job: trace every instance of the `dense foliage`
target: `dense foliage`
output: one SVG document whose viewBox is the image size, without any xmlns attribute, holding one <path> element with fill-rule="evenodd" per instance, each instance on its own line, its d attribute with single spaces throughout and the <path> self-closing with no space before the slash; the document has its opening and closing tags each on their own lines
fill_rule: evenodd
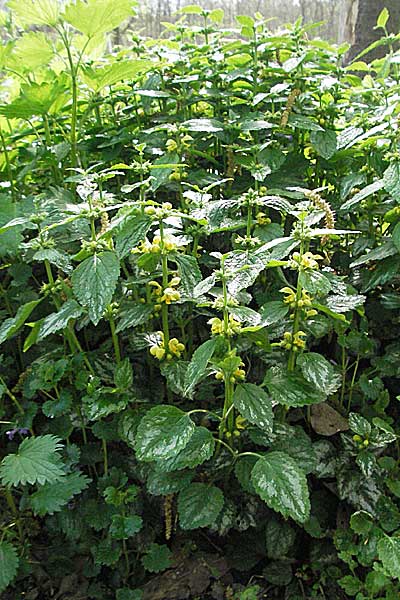
<svg viewBox="0 0 400 600">
<path fill-rule="evenodd" d="M 300 22 L 275 35 L 261 17 L 237 17 L 238 31 L 219 31 L 221 12 L 189 7 L 183 12 L 199 15 L 199 26 L 188 27 L 183 16 L 163 42 L 132 37 L 131 45 L 108 55 L 105 36 L 133 13 L 131 0 L 78 0 L 60 9 L 57 0 L 9 0 L 12 21 L 4 21 L 0 60 L 3 73 L 0 112 L 1 169 L 0 232 L 1 279 L 0 370 L 1 495 L 0 590 L 6 598 L 96 598 L 107 600 L 306 598 L 398 599 L 400 590 L 400 501 L 398 428 L 400 219 L 399 54 L 391 47 L 396 38 L 385 34 L 386 11 L 378 18 L 388 56 L 370 66 L 361 61 L 343 68 L 344 48 L 309 39 Z"/>
</svg>

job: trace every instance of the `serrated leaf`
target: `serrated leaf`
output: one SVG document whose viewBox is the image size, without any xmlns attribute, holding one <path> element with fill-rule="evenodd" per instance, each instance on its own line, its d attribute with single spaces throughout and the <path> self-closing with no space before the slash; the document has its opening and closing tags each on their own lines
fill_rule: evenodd
<svg viewBox="0 0 400 600">
<path fill-rule="evenodd" d="M 112 520 L 110 528 L 110 536 L 114 539 L 120 540 L 124 540 L 129 538 L 133 536 L 141 530 L 143 523 L 142 517 L 135 515 L 128 515 L 116 514 L 112 516 Z"/>
<path fill-rule="evenodd" d="M 324 401 L 326 397 L 325 393 L 317 389 L 303 377 L 300 374 L 289 372 L 283 369 L 274 367 L 269 370 L 264 381 L 274 401 L 280 404 L 295 407 L 299 407 Z"/>
<path fill-rule="evenodd" d="M 144 239 L 151 225 L 151 220 L 147 217 L 140 217 L 136 216 L 130 216 L 126 218 L 118 229 L 116 235 L 116 250 L 119 257 L 122 258 L 126 257 L 137 244 Z"/>
<path fill-rule="evenodd" d="M 320 354 L 312 352 L 302 354 L 298 359 L 297 362 L 306 380 L 315 385 L 318 390 L 324 393 L 328 396 L 334 393 L 341 386 L 341 378 L 339 374 L 335 373 L 333 366 Z"/>
<path fill-rule="evenodd" d="M 166 472 L 181 470 L 187 468 L 192 469 L 209 459 L 210 459 L 213 454 L 215 446 L 215 441 L 211 432 L 206 427 L 196 427 L 194 432 L 185 448 L 175 456 L 163 460 L 157 464 L 157 468 L 161 471 Z"/>
<path fill-rule="evenodd" d="M 178 267 L 179 275 L 181 279 L 181 284 L 187 296 L 192 298 L 193 296 L 195 287 L 202 281 L 202 275 L 196 258 L 190 255 L 176 253 L 173 259 L 176 263 Z"/>
<path fill-rule="evenodd" d="M 279 520 L 276 518 L 272 518 L 268 520 L 266 528 L 266 542 L 267 554 L 270 559 L 278 559 L 286 556 L 293 544 L 296 536 L 295 530 L 291 527 L 289 523 Z"/>
<path fill-rule="evenodd" d="M 395 579 L 400 579 L 400 537 L 389 537 L 385 535 L 378 543 L 378 555 L 386 571 Z"/>
<path fill-rule="evenodd" d="M 18 60 L 25 70 L 34 70 L 49 63 L 54 54 L 53 48 L 47 36 L 41 32 L 29 32 L 20 37 L 17 41 L 14 47 L 14 53 Z"/>
<path fill-rule="evenodd" d="M 299 281 L 302 287 L 308 292 L 314 295 L 325 295 L 329 292 L 331 288 L 331 284 L 328 278 L 324 274 L 317 270 L 301 271 L 299 274 Z"/>
<path fill-rule="evenodd" d="M 188 131 L 209 133 L 213 133 L 223 131 L 224 126 L 221 122 L 214 119 L 199 118 L 201 119 L 193 119 L 186 121 L 182 123 L 182 127 L 186 128 Z"/>
<path fill-rule="evenodd" d="M 190 530 L 208 526 L 214 523 L 222 509 L 224 502 L 224 497 L 222 491 L 215 486 L 199 483 L 194 483 L 180 492 L 178 500 L 178 506 L 179 522 L 182 529 Z"/>
<path fill-rule="evenodd" d="M 0 592 L 3 592 L 14 579 L 16 576 L 19 564 L 19 558 L 16 550 L 14 546 L 8 542 L 2 541 L 0 544 Z"/>
<path fill-rule="evenodd" d="M 116 365 L 114 377 L 114 382 L 117 388 L 121 390 L 126 390 L 132 385 L 133 381 L 133 373 L 132 366 L 128 357 L 127 357 Z"/>
<path fill-rule="evenodd" d="M 151 69 L 155 65 L 150 61 L 137 59 L 135 60 L 128 60 L 111 63 L 102 67 L 90 68 L 86 68 L 83 73 L 83 79 L 90 89 L 97 93 L 106 87 L 113 85 L 124 80 L 129 80 L 130 82 L 139 74 Z"/>
<path fill-rule="evenodd" d="M 278 300 L 279 301 L 270 301 L 262 305 L 260 309 L 261 321 L 261 325 L 266 327 L 271 325 L 275 323 L 281 322 L 285 317 L 289 311 L 289 307 L 282 302 Z"/>
<path fill-rule="evenodd" d="M 138 426 L 135 447 L 138 460 L 149 461 L 165 459 L 175 456 L 186 447 L 195 430 L 195 425 L 188 415 L 176 407 L 172 406 L 161 405 L 151 409 L 143 418 Z"/>
<path fill-rule="evenodd" d="M 105 253 L 96 254 L 85 259 L 74 271 L 72 275 L 72 287 L 75 295 L 80 303 L 88 308 L 89 316 L 94 325 L 97 325 L 105 311 L 107 305 L 111 303 L 113 294 L 118 280 L 120 268 L 119 261 L 116 255 L 112 252 L 103 252 Z"/>
<path fill-rule="evenodd" d="M 383 180 L 378 180 L 370 184 L 357 193 L 349 199 L 341 206 L 340 211 L 348 211 L 355 206 L 357 206 L 361 201 L 382 189 L 385 184 Z"/>
<path fill-rule="evenodd" d="M 81 473 L 77 472 L 66 475 L 58 481 L 51 483 L 47 483 L 43 485 L 33 494 L 29 498 L 29 502 L 35 515 L 42 516 L 46 514 L 53 514 L 60 511 L 69 501 L 72 497 L 82 492 L 88 485 L 90 481 L 88 477 Z"/>
<path fill-rule="evenodd" d="M 46 483 L 55 483 L 65 476 L 61 459 L 59 452 L 61 448 L 60 439 L 52 435 L 45 435 L 32 438 L 26 438 L 20 445 L 17 453 L 7 455 L 0 464 L 0 475 L 3 485 L 14 486 L 37 483 L 42 485 Z"/>
<path fill-rule="evenodd" d="M 128 328 L 135 327 L 144 323 L 149 320 L 153 311 L 153 307 L 145 304 L 139 304 L 122 308 L 119 314 L 119 319 L 118 324 L 116 328 L 116 333 L 122 332 Z"/>
<path fill-rule="evenodd" d="M 117 27 L 128 18 L 134 16 L 133 8 L 137 3 L 132 0 L 119 0 L 116 2 L 113 0 L 78 0 L 74 3 L 68 4 L 63 16 L 65 20 L 83 34 L 90 38 L 111 31 Z"/>
<path fill-rule="evenodd" d="M 148 548 L 145 555 L 141 559 L 143 566 L 146 570 L 153 573 L 157 573 L 166 570 L 172 566 L 172 553 L 169 548 L 165 545 L 160 545 L 152 542 Z"/>
<path fill-rule="evenodd" d="M 19 307 L 17 312 L 15 316 L 7 319 L 1 324 L 0 329 L 0 344 L 4 343 L 8 339 L 10 338 L 18 332 L 27 320 L 34 309 L 42 300 L 36 300 L 27 303 Z"/>
<path fill-rule="evenodd" d="M 191 397 L 195 387 L 197 384 L 203 377 L 206 371 L 207 365 L 213 354 L 217 344 L 217 338 L 211 338 L 199 346 L 194 353 L 186 371 L 185 376 L 184 391 L 186 396 Z"/>
<path fill-rule="evenodd" d="M 337 147 L 337 136 L 335 131 L 331 130 L 327 130 L 323 131 L 313 131 L 310 136 L 311 142 L 318 154 L 327 160 L 331 158 L 335 154 Z"/>
<path fill-rule="evenodd" d="M 330 295 L 326 300 L 326 304 L 328 308 L 332 311 L 336 313 L 344 313 L 354 309 L 364 304 L 366 297 L 358 294 L 352 295 Z"/>
<path fill-rule="evenodd" d="M 84 312 L 82 308 L 75 300 L 71 299 L 64 303 L 58 312 L 48 315 L 43 321 L 40 328 L 37 340 L 40 341 L 49 335 L 57 332 L 66 328 L 70 320 L 73 319 L 79 318 Z"/>
<path fill-rule="evenodd" d="M 310 512 L 310 502 L 307 481 L 305 474 L 298 466 L 295 460 L 288 455 L 282 452 L 271 452 L 259 459 L 253 469 L 251 479 L 254 487 L 256 491 L 269 507 L 276 511 L 281 513 L 285 518 L 290 517 L 303 524 L 309 518 Z"/>
<path fill-rule="evenodd" d="M 193 472 L 187 471 L 181 471 L 165 472 L 154 470 L 149 473 L 147 481 L 147 488 L 150 494 L 157 496 L 163 495 L 167 495 L 179 492 L 187 487 L 191 482 L 194 476 Z"/>
<path fill-rule="evenodd" d="M 393 197 L 398 198 L 400 194 L 400 161 L 393 161 L 389 166 L 383 173 L 383 186 L 385 190 Z"/>
<path fill-rule="evenodd" d="M 59 4 L 58 0 L 9 0 L 7 4 L 9 10 L 11 11 L 16 22 L 23 26 L 38 25 L 55 25 L 59 18 Z"/>
<path fill-rule="evenodd" d="M 268 432 L 272 432 L 273 422 L 273 418 L 272 403 L 270 399 L 262 388 L 252 383 L 243 383 L 237 385 L 233 397 L 233 402 L 235 407 L 247 421 Z"/>
</svg>

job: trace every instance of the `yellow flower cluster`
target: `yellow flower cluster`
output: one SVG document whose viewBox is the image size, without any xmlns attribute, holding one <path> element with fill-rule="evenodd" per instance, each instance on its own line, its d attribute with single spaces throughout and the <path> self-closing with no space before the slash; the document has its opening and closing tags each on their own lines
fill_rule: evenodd
<svg viewBox="0 0 400 600">
<path fill-rule="evenodd" d="M 143 254 L 152 253 L 157 254 L 161 253 L 162 249 L 161 236 L 154 236 L 153 241 L 154 242 L 150 242 L 146 239 L 141 242 L 137 248 L 132 250 L 132 253 L 139 253 Z M 164 237 L 164 242 L 163 246 L 165 251 L 170 252 L 176 250 L 177 246 L 174 242 L 172 238 L 168 237 Z"/>
<path fill-rule="evenodd" d="M 229 315 L 227 331 L 225 332 L 224 324 L 223 320 L 216 317 L 212 318 L 208 322 L 211 326 L 211 333 L 214 335 L 220 335 L 225 334 L 229 337 L 239 334 L 241 330 L 241 323 L 234 319 L 233 315 Z"/>
<path fill-rule="evenodd" d="M 229 431 L 225 431 L 225 435 L 228 439 L 232 437 L 232 435 L 238 438 L 241 434 L 241 430 L 242 432 L 246 427 L 246 419 L 245 419 L 240 415 L 238 415 L 235 420 L 235 428 L 232 433 Z"/>
<path fill-rule="evenodd" d="M 323 257 L 319 255 L 316 255 L 310 252 L 307 252 L 302 255 L 298 252 L 294 252 L 289 262 L 289 266 L 291 269 L 304 270 L 315 270 L 319 269 L 319 265 L 317 261 L 323 259 Z"/>
<path fill-rule="evenodd" d="M 157 281 L 151 281 L 147 284 L 153 288 L 152 293 L 154 296 L 158 297 L 160 303 L 171 304 L 180 300 L 181 296 L 179 292 L 175 289 L 179 284 L 181 280 L 179 277 L 173 277 L 170 282 L 168 286 L 163 290 L 161 286 Z M 158 303 L 155 307 L 158 311 L 161 307 Z"/>
<path fill-rule="evenodd" d="M 304 349 L 306 344 L 304 339 L 301 339 L 306 337 L 306 333 L 302 331 L 299 331 L 293 335 L 291 332 L 285 332 L 283 335 L 283 339 L 280 344 L 284 349 L 297 351 L 301 349 Z"/>
<path fill-rule="evenodd" d="M 256 218 L 257 222 L 260 226 L 262 225 L 266 225 L 271 223 L 271 219 L 263 212 L 262 213 L 261 211 L 256 214 Z"/>
<path fill-rule="evenodd" d="M 246 374 L 245 370 L 243 369 L 244 363 L 240 361 L 240 364 L 232 373 L 229 377 L 230 384 L 231 383 L 235 383 L 240 382 L 245 380 Z M 215 374 L 215 378 L 219 381 L 222 381 L 226 379 L 222 370 L 218 370 Z"/>
<path fill-rule="evenodd" d="M 160 340 L 158 343 L 150 347 L 150 354 L 159 360 L 165 359 L 170 360 L 174 357 L 180 358 L 181 354 L 185 350 L 185 346 L 176 338 L 169 339 L 167 350 L 165 347 L 164 342 L 164 337 L 163 332 L 158 332 Z"/>
</svg>

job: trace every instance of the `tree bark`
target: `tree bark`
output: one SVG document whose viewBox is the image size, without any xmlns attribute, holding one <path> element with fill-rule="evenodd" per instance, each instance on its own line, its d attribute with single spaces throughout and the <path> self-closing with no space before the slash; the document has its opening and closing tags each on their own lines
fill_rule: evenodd
<svg viewBox="0 0 400 600">
<path fill-rule="evenodd" d="M 375 41 L 379 39 L 384 33 L 382 29 L 374 30 L 378 16 L 385 6 L 389 11 L 390 17 L 386 26 L 389 32 L 394 33 L 398 33 L 400 29 L 400 4 L 399 0 L 358 0 L 358 6 L 356 12 L 356 19 L 353 25 L 350 29 L 353 29 L 352 36 L 352 46 L 348 54 L 347 60 L 351 61 L 363 50 Z M 373 50 L 366 54 L 364 60 L 369 61 L 382 57 L 386 54 L 388 50 L 387 46 L 382 46 Z"/>
</svg>

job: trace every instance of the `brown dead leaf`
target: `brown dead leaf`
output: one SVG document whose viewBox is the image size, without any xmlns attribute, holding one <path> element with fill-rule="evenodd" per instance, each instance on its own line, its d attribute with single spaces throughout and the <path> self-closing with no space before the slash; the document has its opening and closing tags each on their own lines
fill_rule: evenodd
<svg viewBox="0 0 400 600">
<path fill-rule="evenodd" d="M 347 420 L 336 410 L 330 406 L 327 402 L 322 402 L 324 403 L 316 404 L 311 406 L 311 425 L 315 432 L 321 435 L 327 436 L 331 436 L 339 432 L 348 430 L 349 428 Z"/>
</svg>

